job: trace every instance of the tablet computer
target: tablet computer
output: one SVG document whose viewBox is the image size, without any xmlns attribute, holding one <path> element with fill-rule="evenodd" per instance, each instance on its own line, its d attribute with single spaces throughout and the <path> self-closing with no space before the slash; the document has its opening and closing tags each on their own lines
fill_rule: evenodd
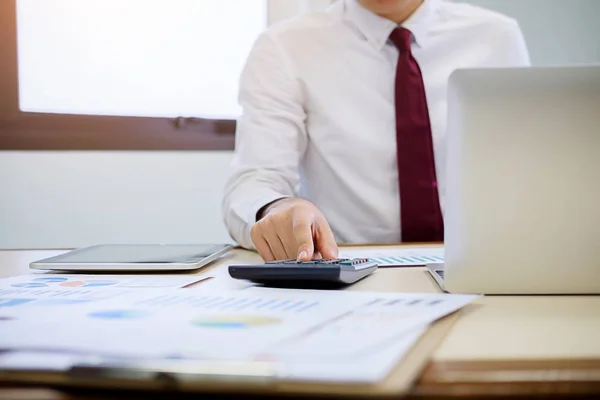
<svg viewBox="0 0 600 400">
<path fill-rule="evenodd" d="M 231 244 L 101 244 L 81 248 L 56 256 L 40 260 L 30 263 L 30 269 L 49 270 L 78 271 L 157 271 L 188 270 L 200 268 L 215 260 L 233 247 Z"/>
</svg>

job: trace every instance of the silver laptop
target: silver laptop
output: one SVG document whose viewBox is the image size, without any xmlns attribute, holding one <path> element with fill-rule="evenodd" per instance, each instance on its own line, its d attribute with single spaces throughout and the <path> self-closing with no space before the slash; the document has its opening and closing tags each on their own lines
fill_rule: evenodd
<svg viewBox="0 0 600 400">
<path fill-rule="evenodd" d="M 600 294 L 600 66 L 569 67 L 459 70 L 452 75 L 449 84 L 449 99 L 447 143 L 447 187 L 445 207 L 445 264 L 428 265 L 428 269 L 437 282 L 448 292 L 491 294 Z"/>
</svg>

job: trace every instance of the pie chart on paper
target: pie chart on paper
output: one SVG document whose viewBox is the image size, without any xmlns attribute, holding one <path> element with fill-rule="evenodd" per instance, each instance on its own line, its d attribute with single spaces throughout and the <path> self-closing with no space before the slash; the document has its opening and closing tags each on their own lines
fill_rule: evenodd
<svg viewBox="0 0 600 400">
<path fill-rule="evenodd" d="M 88 314 L 92 318 L 98 319 L 117 320 L 137 319 L 151 316 L 152 312 L 144 310 L 128 310 L 111 310 L 99 311 Z"/>
<path fill-rule="evenodd" d="M 87 288 L 92 287 L 96 287 L 111 286 L 116 285 L 117 281 L 105 280 L 89 280 L 85 281 L 70 281 L 58 284 L 63 287 L 72 287 L 70 288 L 79 287 L 85 287 Z"/>
<path fill-rule="evenodd" d="M 25 288 L 39 288 L 46 287 L 52 284 L 60 284 L 68 280 L 68 278 L 60 277 L 41 277 L 32 279 L 28 282 L 16 283 L 11 285 L 12 287 Z"/>
<path fill-rule="evenodd" d="M 83 288 L 81 287 L 89 288 L 100 287 L 115 286 L 118 282 L 114 280 L 104 279 L 75 279 L 75 280 L 64 277 L 54 277 L 50 276 L 48 277 L 42 277 L 34 278 L 26 282 L 21 282 L 12 284 L 11 287 L 24 288 L 35 288 L 54 287 L 77 288 Z"/>
<path fill-rule="evenodd" d="M 58 283 L 68 281 L 68 278 L 62 277 L 42 277 L 38 278 L 32 279 L 32 282 L 49 283 Z"/>
<path fill-rule="evenodd" d="M 278 318 L 262 316 L 237 315 L 230 315 L 228 316 L 209 316 L 195 319 L 191 321 L 193 326 L 204 328 L 229 329 L 240 329 L 260 327 L 275 325 L 281 323 L 281 320 Z"/>
<path fill-rule="evenodd" d="M 48 285 L 44 283 L 38 282 L 29 282 L 25 283 L 16 283 L 11 285 L 12 287 L 21 288 L 38 288 L 47 287 Z"/>
</svg>

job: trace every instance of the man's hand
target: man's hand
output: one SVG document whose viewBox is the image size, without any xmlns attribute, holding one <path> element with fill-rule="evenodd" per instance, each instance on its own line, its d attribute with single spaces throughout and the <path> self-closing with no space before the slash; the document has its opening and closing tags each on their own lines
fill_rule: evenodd
<svg viewBox="0 0 600 400">
<path fill-rule="evenodd" d="M 296 259 L 300 261 L 308 261 L 319 256 L 326 258 L 338 258 L 338 250 L 334 236 L 323 214 L 311 203 L 303 199 L 295 198 L 284 198 L 276 201 L 267 206 L 262 213 L 261 218 L 251 227 L 251 238 L 261 257 L 266 261 L 289 259 Z"/>
</svg>

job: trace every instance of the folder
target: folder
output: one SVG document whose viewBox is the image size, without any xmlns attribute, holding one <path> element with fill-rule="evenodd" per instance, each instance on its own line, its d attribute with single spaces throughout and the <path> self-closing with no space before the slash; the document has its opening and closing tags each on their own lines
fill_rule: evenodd
<svg viewBox="0 0 600 400">
<path fill-rule="evenodd" d="M 47 387 L 71 387 L 97 389 L 129 389 L 229 394 L 304 394 L 341 396 L 382 397 L 395 396 L 407 394 L 426 366 L 434 352 L 459 316 L 460 310 L 434 322 L 393 370 L 383 381 L 373 384 L 354 383 L 294 381 L 286 380 L 284 368 L 275 362 L 264 361 L 258 362 L 231 362 L 203 360 L 170 360 L 127 362 L 113 362 L 97 359 L 67 365 L 62 369 L 43 368 L 23 368 L 6 366 L 0 367 L 0 382 L 32 384 Z"/>
</svg>

